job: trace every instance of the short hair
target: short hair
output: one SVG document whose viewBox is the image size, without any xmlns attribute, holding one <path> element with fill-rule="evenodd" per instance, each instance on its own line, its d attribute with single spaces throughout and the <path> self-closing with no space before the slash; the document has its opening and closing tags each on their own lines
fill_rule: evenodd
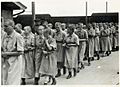
<svg viewBox="0 0 120 87">
<path fill-rule="evenodd" d="M 73 33 L 75 28 L 74 25 L 74 24 L 69 24 L 68 27 Z"/>
<path fill-rule="evenodd" d="M 45 29 L 44 31 L 44 35 L 47 34 L 52 35 L 52 33 L 50 29 Z"/>
<path fill-rule="evenodd" d="M 21 29 L 22 29 L 22 25 L 19 23 L 15 24 Z"/>
<path fill-rule="evenodd" d="M 37 28 L 40 29 L 44 29 L 44 26 L 41 25 Z"/>
<path fill-rule="evenodd" d="M 23 28 L 27 28 L 29 31 L 30 33 L 31 31 L 31 27 L 30 26 L 26 26 Z"/>
<path fill-rule="evenodd" d="M 10 19 L 6 19 L 5 22 L 6 24 L 8 22 L 9 25 L 13 27 L 15 26 L 15 25 L 14 21 Z"/>
</svg>

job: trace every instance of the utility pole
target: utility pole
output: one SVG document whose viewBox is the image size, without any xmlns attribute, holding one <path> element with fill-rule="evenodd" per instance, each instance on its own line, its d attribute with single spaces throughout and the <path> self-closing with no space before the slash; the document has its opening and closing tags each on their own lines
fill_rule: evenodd
<svg viewBox="0 0 120 87">
<path fill-rule="evenodd" d="M 106 0 L 106 14 L 108 11 L 108 2 Z"/>
<path fill-rule="evenodd" d="M 34 23 L 35 19 L 35 2 L 32 2 L 32 29 L 34 29 L 35 21 Z M 34 32 L 36 31 L 34 30 L 33 30 Z"/>
<path fill-rule="evenodd" d="M 86 17 L 85 19 L 86 21 L 85 20 L 86 24 L 87 26 L 87 18 L 88 20 L 87 15 L 87 0 L 86 3 L 86 10 L 85 8 L 86 12 Z"/>
</svg>

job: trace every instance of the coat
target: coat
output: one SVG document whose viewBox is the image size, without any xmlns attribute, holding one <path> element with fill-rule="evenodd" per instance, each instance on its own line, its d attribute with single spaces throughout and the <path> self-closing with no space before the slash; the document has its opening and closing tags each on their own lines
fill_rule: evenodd
<svg viewBox="0 0 120 87">
<path fill-rule="evenodd" d="M 94 50 L 96 51 L 100 51 L 100 46 L 99 37 L 100 33 L 99 28 L 95 28 L 95 32 L 94 45 Z"/>
<path fill-rule="evenodd" d="M 94 57 L 94 41 L 95 31 L 92 27 L 89 31 L 88 29 L 88 36 L 89 48 L 89 55 L 88 53 L 89 57 Z"/>
<path fill-rule="evenodd" d="M 67 35 L 67 37 L 65 39 L 66 44 L 65 53 L 65 66 L 68 68 L 72 69 L 73 68 L 77 68 L 78 66 L 78 52 L 79 38 L 78 37 L 74 32 L 71 36 Z M 77 44 L 74 46 L 72 46 L 72 44 L 71 43 Z M 69 47 L 66 46 L 68 45 Z M 69 45 L 70 45 L 70 46 L 69 46 Z"/>
<path fill-rule="evenodd" d="M 57 33 L 57 31 L 54 38 L 56 39 L 57 47 L 56 52 L 55 52 L 58 64 L 57 65 L 59 68 L 63 66 L 64 58 L 63 59 L 64 55 L 64 52 L 63 43 L 66 36 L 66 33 L 65 32 L 61 30 L 61 31 Z M 60 65 L 60 63 L 61 63 L 61 64 Z"/>
<path fill-rule="evenodd" d="M 23 34 L 24 42 L 24 52 L 25 50 L 23 57 L 23 67 L 22 78 L 33 78 L 35 73 L 34 66 L 34 57 L 35 59 L 34 55 L 34 51 L 33 53 L 34 47 L 34 37 L 32 33 L 31 33 L 27 36 Z"/>
<path fill-rule="evenodd" d="M 44 38 L 43 34 L 40 38 L 40 36 L 36 34 L 35 37 L 35 77 L 39 77 L 39 71 L 41 63 L 42 57 L 42 53 L 43 49 L 42 51 L 44 44 Z"/>
<path fill-rule="evenodd" d="M 57 69 L 57 60 L 55 56 L 55 50 L 57 47 L 56 40 L 54 38 L 50 37 L 48 40 L 49 45 L 54 49 L 50 50 L 49 50 L 46 45 L 47 44 L 44 44 L 43 49 L 45 51 L 47 51 L 47 54 L 42 53 L 42 57 L 41 64 L 40 68 L 39 73 L 47 75 L 55 76 L 57 72 L 56 73 Z"/>
<path fill-rule="evenodd" d="M 20 85 L 21 81 L 22 67 L 22 59 L 21 55 L 19 56 L 11 56 L 7 58 L 9 59 L 5 59 L 6 64 L 5 62 L 5 65 L 7 70 L 6 74 L 7 73 L 6 75 L 7 79 L 6 84 L 9 85 Z M 24 50 L 23 46 L 24 48 L 23 41 L 23 37 L 15 31 L 13 31 L 13 32 L 11 35 L 7 35 L 7 33 L 3 39 L 2 44 L 3 53 L 4 52 L 13 52 L 22 51 L 20 52 L 24 51 Z"/>
<path fill-rule="evenodd" d="M 80 42 L 79 40 L 78 54 L 78 55 L 79 60 L 78 58 L 79 63 L 81 60 L 82 62 L 85 54 L 86 48 L 86 41 L 88 38 L 88 34 L 86 30 L 82 29 L 81 31 L 77 31 L 75 32 L 79 38 Z M 84 39 L 85 39 L 85 41 L 80 41 Z"/>
</svg>

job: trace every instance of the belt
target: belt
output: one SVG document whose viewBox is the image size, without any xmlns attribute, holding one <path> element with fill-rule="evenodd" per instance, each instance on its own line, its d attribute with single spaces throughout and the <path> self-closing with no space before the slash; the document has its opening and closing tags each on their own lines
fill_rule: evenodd
<svg viewBox="0 0 120 87">
<path fill-rule="evenodd" d="M 57 41 L 56 39 L 56 43 L 63 43 L 63 41 Z"/>
</svg>

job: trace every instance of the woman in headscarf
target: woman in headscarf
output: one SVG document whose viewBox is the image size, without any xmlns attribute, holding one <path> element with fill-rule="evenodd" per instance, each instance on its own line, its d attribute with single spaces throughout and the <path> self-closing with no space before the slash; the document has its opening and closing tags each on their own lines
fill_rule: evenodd
<svg viewBox="0 0 120 87">
<path fill-rule="evenodd" d="M 25 85 L 26 84 L 25 79 L 35 78 L 34 77 L 34 73 L 35 75 L 34 68 L 34 53 L 33 55 L 34 47 L 34 37 L 32 33 L 31 35 L 31 27 L 30 26 L 26 26 L 25 28 L 24 26 L 24 33 L 22 35 L 24 39 L 24 48 L 23 63 L 23 68 L 22 79 L 22 83 L 20 84 Z"/>
<path fill-rule="evenodd" d="M 67 30 L 68 34 L 65 39 L 65 45 L 64 43 L 65 49 L 65 67 L 68 69 L 69 73 L 69 74 L 66 79 L 70 79 L 72 76 L 72 68 L 74 72 L 74 76 L 76 76 L 77 73 L 76 72 L 78 65 L 78 50 L 79 40 L 78 36 L 74 33 L 74 26 L 71 24 L 69 24 L 68 28 L 68 32 Z"/>
<path fill-rule="evenodd" d="M 39 73 L 44 74 L 46 78 L 45 77 L 46 81 L 45 80 L 44 85 L 47 85 L 49 77 L 50 75 L 52 77 L 52 81 L 53 80 L 51 85 L 55 85 L 56 83 L 55 74 L 56 76 L 57 64 L 57 60 L 55 56 L 55 51 L 57 46 L 56 41 L 52 36 L 52 33 L 50 29 L 46 29 L 44 32 L 44 37 L 45 37 L 43 49 L 42 55 L 42 59 L 40 68 Z"/>
</svg>

